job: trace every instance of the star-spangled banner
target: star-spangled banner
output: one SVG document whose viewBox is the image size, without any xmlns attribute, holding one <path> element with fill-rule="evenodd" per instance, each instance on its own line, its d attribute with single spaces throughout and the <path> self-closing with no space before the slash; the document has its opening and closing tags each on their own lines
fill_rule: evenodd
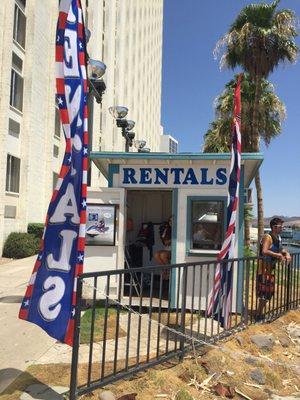
<svg viewBox="0 0 300 400">
<path fill-rule="evenodd" d="M 219 319 L 221 324 L 225 329 L 229 329 L 231 324 L 230 314 L 232 303 L 233 269 L 231 262 L 225 262 L 234 256 L 234 252 L 237 214 L 239 199 L 239 189 L 241 169 L 241 134 L 240 130 L 241 124 L 241 85 L 242 73 L 238 78 L 234 94 L 234 117 L 232 129 L 232 136 L 231 159 L 230 173 L 228 190 L 227 213 L 227 227 L 224 241 L 221 248 L 218 258 L 219 262 L 216 267 L 214 279 L 208 302 L 208 315 L 213 315 L 214 319 Z"/>
<path fill-rule="evenodd" d="M 76 301 L 76 277 L 82 273 L 84 258 L 86 211 L 87 178 L 88 132 L 86 50 L 85 35 L 82 11 L 80 0 L 61 0 L 60 5 L 56 36 L 56 100 L 66 141 L 66 147 L 62 165 L 54 192 L 47 213 L 44 231 L 39 253 L 19 312 L 19 318 L 29 321 L 38 325 L 51 336 L 72 346 L 73 340 L 74 320 Z"/>
</svg>

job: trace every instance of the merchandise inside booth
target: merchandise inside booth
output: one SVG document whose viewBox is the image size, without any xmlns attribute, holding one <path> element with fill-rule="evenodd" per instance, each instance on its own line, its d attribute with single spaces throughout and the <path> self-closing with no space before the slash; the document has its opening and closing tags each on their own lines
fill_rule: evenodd
<svg viewBox="0 0 300 400">
<path fill-rule="evenodd" d="M 127 212 L 126 225 L 125 258 L 126 267 L 131 268 L 138 268 L 159 265 L 157 257 L 160 251 L 167 249 L 171 252 L 171 243 L 167 246 L 163 243 L 162 238 L 164 227 L 172 218 L 172 190 L 127 190 L 126 203 Z M 166 276 L 163 283 L 163 297 L 167 297 L 168 283 L 168 277 Z M 159 290 L 159 274 L 154 274 L 154 290 Z M 149 276 L 144 276 L 144 286 L 147 287 L 148 283 Z M 129 295 L 125 287 L 124 296 Z"/>
</svg>

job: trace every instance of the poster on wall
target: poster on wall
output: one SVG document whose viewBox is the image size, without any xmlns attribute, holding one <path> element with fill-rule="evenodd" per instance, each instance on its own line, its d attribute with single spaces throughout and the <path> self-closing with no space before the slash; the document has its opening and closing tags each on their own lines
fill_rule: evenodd
<svg viewBox="0 0 300 400">
<path fill-rule="evenodd" d="M 87 210 L 86 233 L 86 245 L 115 245 L 116 219 L 116 205 L 100 204 L 87 204 Z"/>
</svg>

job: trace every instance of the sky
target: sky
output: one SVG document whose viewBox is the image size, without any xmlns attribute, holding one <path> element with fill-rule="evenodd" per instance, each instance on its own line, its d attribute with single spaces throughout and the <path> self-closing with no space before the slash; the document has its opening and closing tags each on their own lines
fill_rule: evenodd
<svg viewBox="0 0 300 400">
<path fill-rule="evenodd" d="M 214 118 L 214 111 L 213 104 L 215 99 L 223 90 L 225 85 L 238 70 L 220 70 L 219 61 L 214 59 L 213 51 L 218 40 L 227 32 L 230 25 L 243 7 L 255 1 L 241 0 L 164 0 L 163 70 L 162 85 L 162 124 L 164 128 L 164 133 L 172 135 L 179 141 L 179 152 L 200 152 L 203 144 L 203 137 Z M 263 145 L 261 149 L 264 156 L 264 161 L 260 169 L 263 188 L 264 206 L 264 212 L 266 217 L 274 215 L 300 216 L 300 59 L 295 65 L 287 64 L 279 66 L 268 78 L 274 85 L 276 93 L 286 106 L 287 110 L 287 118 L 283 124 L 281 135 L 272 141 L 271 145 L 266 149 Z M 288 8 L 294 10 L 300 21 L 300 0 L 281 0 L 279 8 Z M 296 38 L 297 43 L 300 48 L 300 38 Z"/>
</svg>

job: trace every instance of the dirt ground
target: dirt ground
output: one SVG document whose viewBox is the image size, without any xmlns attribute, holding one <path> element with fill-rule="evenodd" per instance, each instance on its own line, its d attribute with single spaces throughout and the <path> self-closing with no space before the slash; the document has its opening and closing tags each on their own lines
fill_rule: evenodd
<svg viewBox="0 0 300 400">
<path fill-rule="evenodd" d="M 231 390 L 231 398 L 238 399 L 266 400 L 271 398 L 272 394 L 284 395 L 298 394 L 300 397 L 300 341 L 289 337 L 287 329 L 297 324 L 300 328 L 300 310 L 291 312 L 271 323 L 254 325 L 213 346 L 207 346 L 198 352 L 193 352 L 181 362 L 175 359 L 172 361 L 148 370 L 127 380 L 123 380 L 106 387 L 105 390 L 110 390 L 118 397 L 130 393 L 137 393 L 137 400 L 163 399 L 186 400 L 200 399 L 204 400 L 222 398 L 215 391 Z M 32 365 L 0 396 L 4 400 L 14 400 L 19 399 L 20 395 L 29 384 L 41 382 L 51 386 L 69 386 L 70 365 Z M 275 344 L 272 351 L 261 351 L 251 342 L 250 336 L 254 334 L 272 334 L 275 340 Z M 258 369 L 264 375 L 265 384 L 261 385 L 251 379 L 250 373 Z M 87 372 L 87 365 L 80 365 L 79 374 L 79 384 L 86 380 Z M 98 399 L 98 395 L 104 389 L 99 389 L 91 394 L 81 397 L 81 399 Z"/>
</svg>

